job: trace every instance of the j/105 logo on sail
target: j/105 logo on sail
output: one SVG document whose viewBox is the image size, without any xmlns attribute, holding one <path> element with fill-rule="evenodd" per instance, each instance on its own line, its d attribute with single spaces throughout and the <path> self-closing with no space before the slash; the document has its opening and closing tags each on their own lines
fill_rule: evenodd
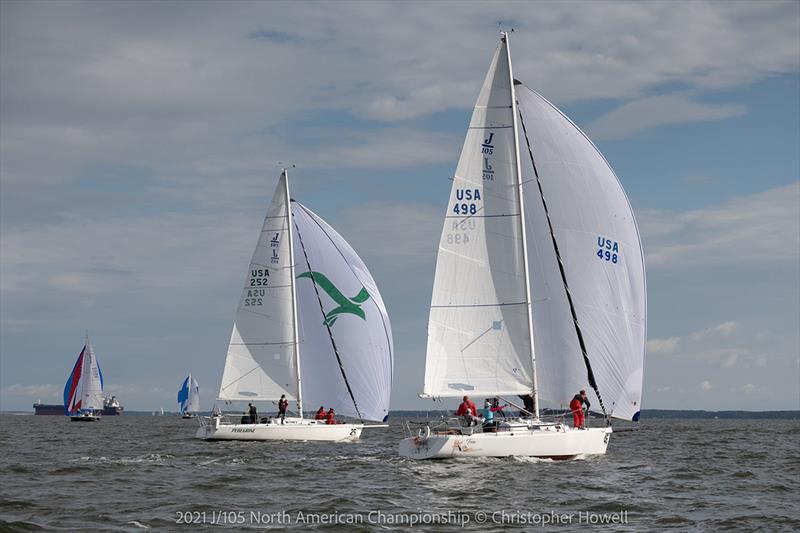
<svg viewBox="0 0 800 533">
<path fill-rule="evenodd" d="M 617 241 L 612 241 L 612 240 L 602 236 L 598 236 L 597 241 L 598 249 L 596 254 L 600 259 L 611 262 L 615 264 L 618 263 L 619 257 L 619 245 Z"/>
</svg>

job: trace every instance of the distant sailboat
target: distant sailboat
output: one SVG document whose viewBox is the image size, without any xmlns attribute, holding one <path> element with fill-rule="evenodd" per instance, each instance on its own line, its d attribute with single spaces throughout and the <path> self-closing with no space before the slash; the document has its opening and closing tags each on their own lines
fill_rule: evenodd
<svg viewBox="0 0 800 533">
<path fill-rule="evenodd" d="M 104 407 L 103 388 L 103 377 L 87 333 L 84 349 L 81 352 L 66 383 L 64 390 L 64 405 L 65 415 L 70 416 L 72 421 L 96 421 L 100 419 L 100 413 Z"/>
<path fill-rule="evenodd" d="M 178 393 L 177 400 L 179 404 L 182 418 L 195 418 L 200 408 L 199 395 L 199 386 L 197 382 L 190 373 L 185 379 L 181 388 Z"/>
<path fill-rule="evenodd" d="M 560 406 L 583 388 L 595 393 L 592 407 L 609 417 L 638 421 L 642 390 L 646 320 L 646 301 L 643 253 L 631 206 L 614 172 L 587 136 L 551 103 L 513 78 L 507 34 L 503 33 L 474 109 L 454 179 L 440 242 L 430 312 L 423 398 L 449 398 L 470 395 L 482 404 L 484 398 L 522 395 L 534 397 L 529 418 L 506 419 L 482 432 L 471 426 L 425 427 L 399 444 L 400 456 L 419 459 L 465 456 L 528 456 L 558 458 L 605 453 L 612 431 L 610 426 L 576 430 L 559 419 L 541 420 L 539 398 Z"/>
<path fill-rule="evenodd" d="M 383 421 L 387 419 L 392 381 L 393 347 L 389 319 L 379 291 L 365 264 L 345 240 L 329 225 L 309 209 L 290 198 L 287 173 L 285 169 L 279 180 L 246 276 L 226 359 L 218 399 L 229 402 L 274 402 L 283 397 L 296 404 L 295 415 L 252 424 L 232 423 L 219 416 L 203 418 L 196 437 L 211 440 L 277 440 L 352 441 L 358 439 L 365 425 L 364 420 Z M 335 409 L 336 414 L 353 417 L 363 422 L 331 424 L 303 417 L 303 404 Z"/>
</svg>

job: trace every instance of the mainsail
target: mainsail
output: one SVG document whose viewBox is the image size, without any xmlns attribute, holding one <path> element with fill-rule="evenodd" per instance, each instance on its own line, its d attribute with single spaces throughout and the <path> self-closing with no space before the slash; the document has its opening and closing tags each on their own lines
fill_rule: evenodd
<svg viewBox="0 0 800 533">
<path fill-rule="evenodd" d="M 87 336 L 85 345 L 81 352 L 65 385 L 64 394 L 64 402 L 65 414 L 69 415 L 76 412 L 98 410 L 103 408 L 103 378 L 90 341 Z"/>
<path fill-rule="evenodd" d="M 223 400 L 277 400 L 284 394 L 290 400 L 297 399 L 298 379 L 295 353 L 296 345 L 293 323 L 292 265 L 289 250 L 289 217 L 286 177 L 283 173 L 273 195 L 272 203 L 265 218 L 258 242 L 249 266 L 236 315 L 218 397 Z"/>
<path fill-rule="evenodd" d="M 200 407 L 199 402 L 199 386 L 197 381 L 190 373 L 184 381 L 180 390 L 179 389 L 177 400 L 180 405 L 180 410 L 181 414 L 188 413 L 197 413 Z"/>
<path fill-rule="evenodd" d="M 295 255 L 298 308 L 301 335 L 302 373 L 304 400 L 307 405 L 333 407 L 338 413 L 367 420 L 385 420 L 388 414 L 393 368 L 393 342 L 388 314 L 377 286 L 365 264 L 349 244 L 328 224 L 304 205 L 293 200 L 292 210 L 295 226 Z"/>
<path fill-rule="evenodd" d="M 512 87 L 509 54 L 505 35 L 497 49 L 473 113 L 455 176 L 439 248 L 429 324 L 424 394 L 434 396 L 525 394 L 533 392 L 555 405 L 564 405 L 579 389 L 594 389 L 601 400 L 592 405 L 617 418 L 637 419 L 641 401 L 646 329 L 646 299 L 643 257 L 637 226 L 628 200 L 609 164 L 579 128 L 542 97 L 515 81 Z M 517 122 L 513 120 L 514 103 L 517 107 Z M 526 261 L 529 286 L 526 291 Z M 525 229 L 520 228 L 520 212 Z"/>
<path fill-rule="evenodd" d="M 530 393 L 533 387 L 532 354 L 529 329 L 528 298 L 525 283 L 523 249 L 518 192 L 510 74 L 505 43 L 501 42 L 496 51 L 476 104 L 455 174 L 439 246 L 429 322 L 424 393 L 429 396 L 452 397 L 467 393 L 481 396 Z"/>
</svg>

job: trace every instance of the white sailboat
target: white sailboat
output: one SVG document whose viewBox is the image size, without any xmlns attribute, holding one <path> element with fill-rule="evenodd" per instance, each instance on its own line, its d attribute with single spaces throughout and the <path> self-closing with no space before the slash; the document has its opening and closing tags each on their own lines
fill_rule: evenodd
<svg viewBox="0 0 800 533">
<path fill-rule="evenodd" d="M 183 419 L 195 418 L 200 409 L 199 392 L 199 386 L 197 381 L 190 372 L 184 381 L 180 390 L 179 389 L 177 400 L 179 404 L 180 413 Z"/>
<path fill-rule="evenodd" d="M 75 364 L 65 385 L 64 394 L 64 405 L 65 413 L 73 421 L 95 421 L 100 420 L 100 414 L 103 408 L 103 378 L 87 332 L 85 344 Z"/>
<path fill-rule="evenodd" d="M 512 395 L 533 395 L 534 404 L 529 417 L 502 420 L 488 431 L 451 422 L 432 428 L 427 425 L 399 443 L 400 456 L 419 459 L 465 456 L 529 456 L 561 459 L 606 452 L 612 426 L 574 429 L 562 418 L 540 416 L 539 400 L 562 406 L 578 391 L 586 388 L 593 397 L 592 406 L 609 418 L 638 420 L 641 399 L 646 329 L 646 300 L 643 256 L 638 231 L 630 204 L 614 172 L 587 136 L 553 105 L 513 77 L 507 33 L 503 33 L 476 103 L 455 175 L 440 243 L 429 321 L 423 398 L 473 397 L 477 400 Z"/>
<path fill-rule="evenodd" d="M 196 437 L 211 440 L 274 440 L 351 441 L 359 439 L 363 427 L 387 427 L 379 424 L 365 425 L 363 421 L 385 421 L 388 415 L 393 366 L 393 343 L 388 315 L 377 287 L 366 266 L 346 241 L 330 226 L 310 210 L 290 197 L 287 173 L 284 169 L 279 180 L 248 270 L 230 341 L 218 398 L 228 402 L 275 402 L 282 397 L 296 404 L 295 415 L 282 418 L 261 418 L 254 424 L 244 423 L 245 417 L 230 420 L 217 412 L 211 417 L 203 417 Z M 303 404 L 333 408 L 336 414 L 359 419 L 358 423 L 332 423 L 303 417 Z"/>
</svg>

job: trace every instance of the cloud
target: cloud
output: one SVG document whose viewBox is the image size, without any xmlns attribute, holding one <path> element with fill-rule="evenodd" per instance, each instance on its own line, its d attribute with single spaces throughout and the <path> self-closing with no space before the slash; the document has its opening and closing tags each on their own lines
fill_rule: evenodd
<svg viewBox="0 0 800 533">
<path fill-rule="evenodd" d="M 668 338 L 659 339 L 657 338 L 647 340 L 647 354 L 669 354 L 675 351 L 680 341 L 680 337 L 673 336 Z"/>
<path fill-rule="evenodd" d="M 48 398 L 60 395 L 63 391 L 63 386 L 59 386 L 51 384 L 22 384 L 16 383 L 3 387 L 1 392 L 3 396 L 22 396 L 32 398 Z"/>
<path fill-rule="evenodd" d="M 739 104 L 712 104 L 693 101 L 685 94 L 668 94 L 643 98 L 626 103 L 593 121 L 587 127 L 588 134 L 596 141 L 618 139 L 629 137 L 644 130 L 663 125 L 718 120 L 742 115 L 747 112 L 747 108 Z"/>
<path fill-rule="evenodd" d="M 700 209 L 681 212 L 670 211 L 642 210 L 637 217 L 641 228 L 648 269 L 691 268 L 715 266 L 724 267 L 732 265 L 761 265 L 767 257 L 771 263 L 797 261 L 800 255 L 800 181 L 747 196 L 735 198 L 724 203 Z"/>
<path fill-rule="evenodd" d="M 709 339 L 730 337 L 739 327 L 739 323 L 736 321 L 729 321 L 722 323 L 691 334 L 693 340 L 698 341 Z"/>
<path fill-rule="evenodd" d="M 713 387 L 710 381 L 706 380 L 701 383 L 700 387 L 702 391 L 706 392 L 710 391 Z"/>
<path fill-rule="evenodd" d="M 755 393 L 757 391 L 757 387 L 751 383 L 748 383 L 741 388 L 741 392 L 742 392 L 747 395 L 751 395 Z"/>
</svg>

